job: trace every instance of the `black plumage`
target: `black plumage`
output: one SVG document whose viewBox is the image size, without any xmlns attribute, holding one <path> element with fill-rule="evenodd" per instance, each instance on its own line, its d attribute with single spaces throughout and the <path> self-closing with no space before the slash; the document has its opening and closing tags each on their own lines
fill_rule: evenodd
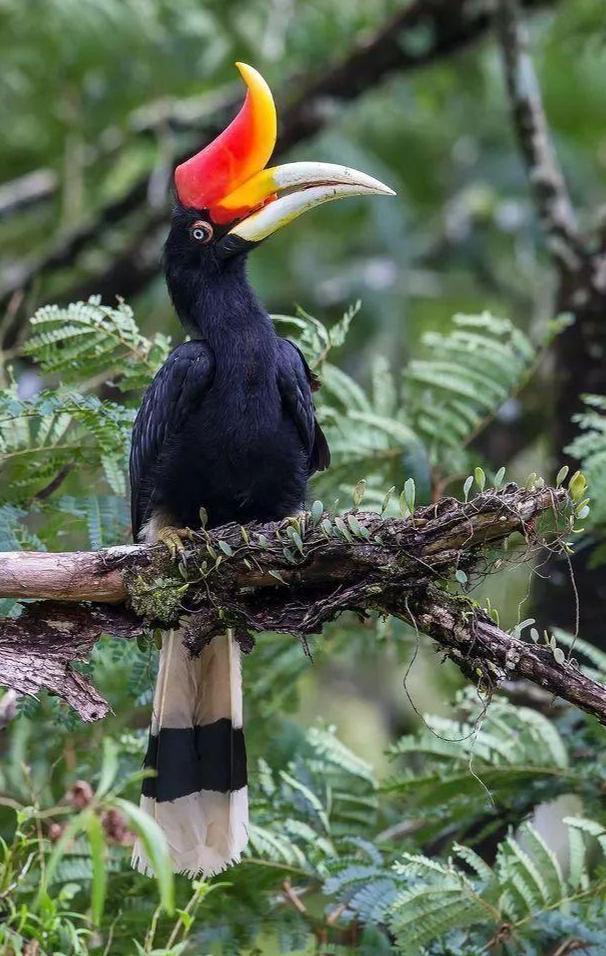
<svg viewBox="0 0 606 956">
<path fill-rule="evenodd" d="M 133 534 L 153 542 L 179 528 L 199 528 L 201 507 L 206 511 L 208 526 L 279 519 L 296 512 L 302 506 L 309 474 L 329 464 L 329 448 L 315 417 L 312 399 L 313 376 L 297 346 L 278 336 L 267 313 L 256 298 L 246 278 L 246 257 L 251 245 L 199 218 L 205 213 L 176 205 L 165 249 L 165 270 L 169 291 L 178 314 L 192 339 L 175 347 L 146 392 L 134 425 L 130 465 Z M 154 817 L 166 834 L 174 869 L 193 875 L 213 875 L 238 858 L 247 841 L 248 824 L 245 745 L 242 727 L 242 692 L 239 648 L 229 627 L 192 661 L 178 629 L 166 635 L 160 656 L 149 743 L 144 765 L 156 773 L 142 784 L 142 806 Z M 145 872 L 151 870 L 143 847 L 136 843 L 132 863 Z"/>
<path fill-rule="evenodd" d="M 254 294 L 245 274 L 249 244 L 236 242 L 217 231 L 207 244 L 193 238 L 193 225 L 205 214 L 176 205 L 165 249 L 165 269 L 168 288 L 177 312 L 192 339 L 173 350 L 146 392 L 134 426 L 130 466 L 133 533 L 136 537 L 154 514 L 161 516 L 163 524 L 194 528 L 200 525 L 200 507 L 206 508 L 210 527 L 224 523 L 275 520 L 296 512 L 303 504 L 308 477 L 329 464 L 328 444 L 315 418 L 312 397 L 313 377 L 300 351 L 292 343 L 278 336 L 267 313 Z"/>
<path fill-rule="evenodd" d="M 178 528 L 198 528 L 203 508 L 209 528 L 225 523 L 278 520 L 301 510 L 310 474 L 327 467 L 331 455 L 315 416 L 311 392 L 317 384 L 299 348 L 279 336 L 246 279 L 246 260 L 249 250 L 312 207 L 344 196 L 393 193 L 390 189 L 365 174 L 340 165 L 304 162 L 268 167 L 278 128 L 271 90 L 255 68 L 238 63 L 248 93 L 236 118 L 217 138 L 175 169 L 176 202 L 164 257 L 166 280 L 173 304 L 191 339 L 173 350 L 146 393 L 134 426 L 131 460 L 133 534 L 151 543 L 162 539 L 174 554 L 180 544 Z M 239 859 L 249 837 L 241 662 L 235 622 L 225 620 L 225 633 L 218 633 L 193 660 L 182 628 L 177 627 L 165 636 L 159 658 L 146 767 L 156 772 L 143 785 L 142 807 L 155 818 L 165 834 L 174 869 L 192 875 L 210 876 Z M 133 864 L 147 873 L 151 868 L 143 844 L 135 842 Z"/>
</svg>

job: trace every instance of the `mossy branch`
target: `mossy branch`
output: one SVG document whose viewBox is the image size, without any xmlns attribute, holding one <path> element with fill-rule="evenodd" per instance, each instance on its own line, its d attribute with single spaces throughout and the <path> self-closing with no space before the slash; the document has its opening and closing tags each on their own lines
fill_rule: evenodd
<svg viewBox="0 0 606 956">
<path fill-rule="evenodd" d="M 0 624 L 0 681 L 22 693 L 33 693 L 45 686 L 73 705 L 85 720 L 103 716 L 109 709 L 93 687 L 72 669 L 71 661 L 84 659 L 102 632 L 133 638 L 145 630 L 182 624 L 193 654 L 229 623 L 247 650 L 254 644 L 253 633 L 268 630 L 303 636 L 317 632 L 345 611 L 394 615 L 430 635 L 444 652 L 475 682 L 490 690 L 504 678 L 525 677 L 606 721 L 606 688 L 590 680 L 551 646 L 524 642 L 519 635 L 508 634 L 468 596 L 454 591 L 474 577 L 497 570 L 514 533 L 518 542 L 507 553 L 522 561 L 544 548 L 564 549 L 563 536 L 574 522 L 575 505 L 566 489 L 539 487 L 524 489 L 510 483 L 505 488 L 484 491 L 466 503 L 451 498 L 417 509 L 408 518 L 385 518 L 378 514 L 354 510 L 342 515 L 328 515 L 319 506 L 282 522 L 242 527 L 235 524 L 194 534 L 183 556 L 174 562 L 164 546 L 134 546 L 61 554 L 17 552 L 3 555 L 0 564 L 0 596 L 49 599 L 25 605 L 21 617 Z"/>
</svg>

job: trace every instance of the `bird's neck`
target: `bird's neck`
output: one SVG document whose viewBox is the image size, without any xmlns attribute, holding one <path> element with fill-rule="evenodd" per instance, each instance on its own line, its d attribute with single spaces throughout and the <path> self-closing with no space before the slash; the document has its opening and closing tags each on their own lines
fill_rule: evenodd
<svg viewBox="0 0 606 956">
<path fill-rule="evenodd" d="M 276 336 L 272 323 L 249 283 L 246 275 L 245 260 L 241 257 L 230 263 L 229 267 L 219 271 L 200 272 L 189 276 L 167 276 L 170 294 L 180 319 L 190 334 L 196 338 L 202 338 L 208 342 L 217 356 L 228 355 L 232 361 L 237 361 L 238 357 L 270 343 Z"/>
</svg>

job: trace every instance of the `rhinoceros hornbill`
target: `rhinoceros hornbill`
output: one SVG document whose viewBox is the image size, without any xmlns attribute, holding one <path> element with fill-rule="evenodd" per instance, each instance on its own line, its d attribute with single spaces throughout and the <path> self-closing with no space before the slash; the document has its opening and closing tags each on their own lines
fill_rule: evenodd
<svg viewBox="0 0 606 956">
<path fill-rule="evenodd" d="M 250 65 L 236 64 L 248 89 L 242 109 L 222 134 L 175 170 L 176 200 L 163 265 L 172 302 L 190 338 L 173 350 L 146 392 L 134 425 L 130 465 L 133 535 L 148 542 L 162 541 L 175 552 L 189 529 L 200 527 L 202 507 L 210 528 L 224 523 L 279 520 L 302 508 L 308 477 L 329 464 L 329 448 L 314 415 L 311 372 L 298 348 L 278 335 L 246 279 L 246 259 L 252 248 L 305 211 L 327 201 L 353 195 L 392 194 L 392 190 L 367 175 L 339 165 L 305 162 L 266 168 L 276 140 L 276 113 L 272 95 L 264 79 Z M 247 840 L 248 815 L 239 646 L 230 631 L 213 639 L 197 659 L 190 658 L 177 629 L 164 638 L 154 698 L 151 730 L 145 765 L 157 771 L 143 783 L 142 806 L 158 821 L 167 838 L 175 871 L 209 876 L 238 860 Z M 135 847 L 133 864 L 146 872 L 150 867 L 140 844 Z"/>
</svg>

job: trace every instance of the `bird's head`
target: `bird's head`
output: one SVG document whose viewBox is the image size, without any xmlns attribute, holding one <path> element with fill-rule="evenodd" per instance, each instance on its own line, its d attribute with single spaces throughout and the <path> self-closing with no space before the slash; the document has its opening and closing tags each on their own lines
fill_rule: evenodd
<svg viewBox="0 0 606 956">
<path fill-rule="evenodd" d="M 237 67 L 247 88 L 246 98 L 238 114 L 227 128 L 202 150 L 178 166 L 175 171 L 176 204 L 166 252 L 176 251 L 181 263 L 213 262 L 217 266 L 247 251 L 305 212 L 323 203 L 342 197 L 373 194 L 394 195 L 393 190 L 366 174 L 337 164 L 303 162 L 267 167 L 275 145 L 277 129 L 276 111 L 271 91 L 262 76 L 253 67 L 237 62 Z"/>
</svg>

